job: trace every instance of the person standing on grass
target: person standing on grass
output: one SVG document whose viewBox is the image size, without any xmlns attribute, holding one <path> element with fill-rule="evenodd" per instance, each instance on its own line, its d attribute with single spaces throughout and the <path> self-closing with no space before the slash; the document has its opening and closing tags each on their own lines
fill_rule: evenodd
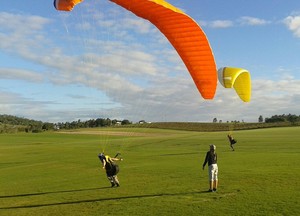
<svg viewBox="0 0 300 216">
<path fill-rule="evenodd" d="M 233 145 L 237 142 L 233 137 L 231 134 L 228 134 L 227 136 L 229 140 L 231 149 L 232 149 L 233 152 L 234 150 L 234 149 Z"/>
<path fill-rule="evenodd" d="M 106 172 L 107 177 L 111 184 L 111 187 L 117 186 L 118 188 L 120 185 L 117 175 L 119 171 L 119 166 L 114 162 L 117 161 L 122 161 L 122 158 L 111 158 L 110 156 L 106 155 L 103 154 L 105 153 L 100 153 L 99 155 L 98 153 L 98 158 L 99 158 L 102 164 L 102 167 Z"/>
<path fill-rule="evenodd" d="M 209 192 L 212 192 L 217 191 L 218 183 L 218 170 L 217 159 L 216 146 L 214 145 L 210 145 L 210 149 L 206 154 L 206 156 L 203 165 L 203 171 L 204 169 L 206 164 L 208 163 L 208 167 L 209 183 Z"/>
</svg>

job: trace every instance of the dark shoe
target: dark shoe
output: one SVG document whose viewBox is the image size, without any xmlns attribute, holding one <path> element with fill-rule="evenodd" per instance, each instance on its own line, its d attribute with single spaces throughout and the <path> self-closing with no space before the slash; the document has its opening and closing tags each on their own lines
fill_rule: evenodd
<svg viewBox="0 0 300 216">
<path fill-rule="evenodd" d="M 119 187 L 121 185 L 118 183 L 116 183 L 116 186 Z"/>
<path fill-rule="evenodd" d="M 213 191 L 216 192 L 218 190 L 215 188 L 213 188 Z"/>
<path fill-rule="evenodd" d="M 115 183 L 111 183 L 111 187 L 114 187 L 115 185 Z"/>
<path fill-rule="evenodd" d="M 209 189 L 208 192 L 215 192 L 211 189 Z"/>
</svg>

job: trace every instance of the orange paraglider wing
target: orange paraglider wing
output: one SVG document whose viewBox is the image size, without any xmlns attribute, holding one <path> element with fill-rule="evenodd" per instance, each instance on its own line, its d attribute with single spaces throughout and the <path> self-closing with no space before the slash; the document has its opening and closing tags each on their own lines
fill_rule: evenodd
<svg viewBox="0 0 300 216">
<path fill-rule="evenodd" d="M 82 2 L 84 0 L 54 0 L 54 7 L 58 10 L 67 11 L 71 11 L 74 7 L 76 5 Z"/>
<path fill-rule="evenodd" d="M 149 21 L 157 27 L 166 37 L 174 47 L 186 66 L 203 98 L 208 99 L 212 99 L 215 94 L 217 83 L 217 69 L 212 51 L 206 36 L 198 24 L 189 16 L 179 9 L 163 0 L 109 0 L 115 3 L 130 11 L 136 15 Z M 54 2 L 68 2 L 72 3 L 71 8 L 82 1 L 78 0 L 71 0 L 57 1 Z M 60 7 L 55 7 L 60 11 Z"/>
<path fill-rule="evenodd" d="M 217 82 L 217 72 L 214 57 L 209 43 L 205 34 L 196 22 L 182 11 L 163 0 L 109 0 L 125 8 L 140 17 L 150 21 L 153 24 L 163 33 L 173 46 L 181 57 L 192 77 L 197 87 L 203 98 L 208 99 L 212 99 L 215 94 Z"/>
</svg>

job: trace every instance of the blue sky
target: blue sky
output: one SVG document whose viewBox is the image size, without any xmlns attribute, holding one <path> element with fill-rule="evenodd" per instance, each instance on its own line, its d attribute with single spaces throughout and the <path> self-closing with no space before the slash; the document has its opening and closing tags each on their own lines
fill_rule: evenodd
<svg viewBox="0 0 300 216">
<path fill-rule="evenodd" d="M 0 14 L 0 114 L 7 114 L 50 122 L 61 122 L 97 118 L 128 119 L 132 121 L 193 121 L 210 122 L 215 118 L 224 121 L 236 121 L 257 122 L 259 116 L 268 117 L 277 114 L 293 114 L 300 115 L 300 2 L 296 0 L 233 1 L 209 0 L 169 0 L 169 2 L 191 16 L 205 31 L 215 56 L 217 68 L 228 66 L 245 68 L 250 71 L 252 80 L 252 99 L 250 103 L 240 101 L 233 89 L 224 89 L 219 83 L 214 100 L 204 100 L 198 92 L 187 70 L 175 50 L 158 30 L 150 23 L 136 16 L 108 0 L 86 0 L 69 13 L 56 11 L 51 0 L 1 1 Z"/>
</svg>

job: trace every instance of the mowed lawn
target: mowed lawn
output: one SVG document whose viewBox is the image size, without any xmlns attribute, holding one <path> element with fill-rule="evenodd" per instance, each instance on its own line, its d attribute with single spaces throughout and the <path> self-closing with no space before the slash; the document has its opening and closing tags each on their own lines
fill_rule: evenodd
<svg viewBox="0 0 300 216">
<path fill-rule="evenodd" d="M 27 215 L 33 216 L 82 215 L 86 216 L 97 215 L 212 215 L 300 215 L 300 179 L 300 127 L 290 127 L 242 131 L 234 131 L 233 135 L 238 141 L 235 147 L 237 151 L 231 151 L 226 136 L 228 132 L 190 132 L 174 130 L 150 129 L 95 129 L 75 131 L 71 133 L 59 133 L 55 132 L 34 134 L 0 134 L 0 215 Z M 111 188 L 97 156 L 103 150 L 112 157 L 120 151 L 124 161 L 120 162 L 120 172 L 118 176 L 121 184 L 120 188 Z M 219 173 L 219 187 L 217 193 L 208 193 L 208 180 L 207 167 L 203 172 L 202 165 L 206 152 L 209 148 L 209 143 L 217 146 Z"/>
</svg>

